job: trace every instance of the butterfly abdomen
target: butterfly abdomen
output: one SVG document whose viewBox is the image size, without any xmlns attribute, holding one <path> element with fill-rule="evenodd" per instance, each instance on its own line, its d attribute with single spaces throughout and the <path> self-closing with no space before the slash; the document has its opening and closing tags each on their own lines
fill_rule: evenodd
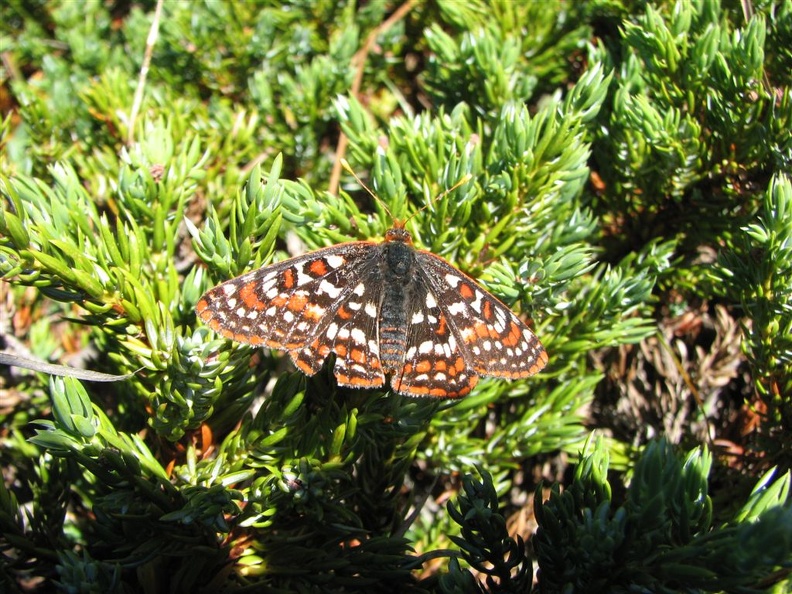
<svg viewBox="0 0 792 594">
<path fill-rule="evenodd" d="M 382 297 L 379 320 L 380 352 L 381 363 L 387 374 L 395 372 L 402 368 L 407 342 L 408 319 L 408 301 L 413 289 L 415 270 L 414 250 L 401 240 L 393 240 L 382 244 L 382 258 L 381 262 L 382 276 L 387 281 Z"/>
<path fill-rule="evenodd" d="M 393 286 L 391 290 L 385 293 L 380 312 L 379 326 L 381 363 L 386 373 L 391 373 L 401 368 L 406 348 L 407 336 L 405 305 L 406 293 L 403 286 Z"/>
</svg>

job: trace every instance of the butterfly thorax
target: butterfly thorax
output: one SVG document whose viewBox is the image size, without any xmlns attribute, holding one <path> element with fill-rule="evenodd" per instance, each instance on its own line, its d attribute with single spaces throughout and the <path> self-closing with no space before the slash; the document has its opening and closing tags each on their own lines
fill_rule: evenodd
<svg viewBox="0 0 792 594">
<path fill-rule="evenodd" d="M 402 229 L 395 228 L 388 231 L 386 235 L 386 240 L 382 245 L 383 257 L 383 265 L 387 268 L 382 271 L 386 278 L 390 279 L 396 277 L 402 282 L 406 279 L 410 278 L 414 272 L 415 264 L 415 251 L 411 246 L 411 235 Z"/>
<path fill-rule="evenodd" d="M 415 251 L 411 246 L 411 237 L 407 231 L 396 226 L 386 233 L 385 243 L 381 244 L 382 256 L 380 263 L 381 277 L 385 283 L 379 314 L 380 354 L 383 367 L 386 372 L 392 372 L 401 368 L 407 343 L 408 315 L 409 304 L 414 297 L 417 271 L 415 260 Z"/>
</svg>

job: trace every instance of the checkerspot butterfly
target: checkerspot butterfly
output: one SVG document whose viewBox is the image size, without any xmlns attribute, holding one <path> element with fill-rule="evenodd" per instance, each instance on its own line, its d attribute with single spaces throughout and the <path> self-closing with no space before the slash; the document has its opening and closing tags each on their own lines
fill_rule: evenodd
<svg viewBox="0 0 792 594">
<path fill-rule="evenodd" d="M 318 372 L 330 354 L 335 354 L 334 373 L 339 386 L 359 388 L 384 387 L 388 375 L 393 390 L 404 395 L 455 398 L 466 396 L 474 387 L 480 375 L 512 379 L 525 378 L 543 369 L 548 357 L 537 337 L 511 310 L 473 280 L 440 257 L 412 247 L 412 238 L 400 222 L 386 232 L 384 242 L 357 241 L 335 245 L 264 267 L 225 282 L 208 291 L 197 303 L 197 313 L 209 327 L 226 337 L 239 342 L 286 351 L 298 368 L 309 376 Z"/>
</svg>

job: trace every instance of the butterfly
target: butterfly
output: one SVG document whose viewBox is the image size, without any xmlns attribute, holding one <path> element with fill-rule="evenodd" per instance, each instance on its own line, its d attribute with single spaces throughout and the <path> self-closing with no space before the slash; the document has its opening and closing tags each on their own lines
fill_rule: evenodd
<svg viewBox="0 0 792 594">
<path fill-rule="evenodd" d="M 535 334 L 505 305 L 462 272 L 437 255 L 414 248 L 410 233 L 398 221 L 385 235 L 383 242 L 355 241 L 324 248 L 252 271 L 220 284 L 204 294 L 195 307 L 199 316 L 211 329 L 234 341 L 286 351 L 298 369 L 310 376 L 318 372 L 330 354 L 335 355 L 333 372 L 339 386 L 358 388 L 381 388 L 389 376 L 391 389 L 403 395 L 458 399 L 470 393 L 481 376 L 514 379 L 526 378 L 540 371 L 548 361 L 547 354 Z"/>
</svg>

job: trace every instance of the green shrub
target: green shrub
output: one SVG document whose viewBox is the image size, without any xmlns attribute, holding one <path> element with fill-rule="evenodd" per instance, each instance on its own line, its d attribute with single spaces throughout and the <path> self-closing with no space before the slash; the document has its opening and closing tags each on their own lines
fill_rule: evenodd
<svg viewBox="0 0 792 594">
<path fill-rule="evenodd" d="M 2 28 L 5 119 L 0 127 L 0 268 L 5 350 L 0 411 L 4 483 L 0 492 L 0 584 L 10 592 L 36 586 L 63 591 L 254 591 L 628 592 L 782 591 L 792 585 L 792 511 L 789 494 L 792 374 L 792 97 L 792 4 L 787 0 L 757 2 L 751 19 L 714 0 L 653 4 L 607 1 L 583 3 L 439 2 L 400 7 L 383 3 L 165 3 L 153 45 L 146 48 L 155 8 L 145 5 L 11 1 Z M 337 387 L 330 367 L 309 378 L 284 366 L 284 357 L 222 339 L 195 318 L 195 304 L 212 285 L 295 252 L 355 239 L 379 240 L 395 221 L 349 177 L 333 186 L 333 165 L 344 156 L 412 235 L 417 245 L 449 260 L 531 322 L 551 358 L 543 373 L 523 381 L 484 380 L 460 402 L 439 401 Z M 122 377 L 116 382 L 79 382 L 89 374 L 42 364 L 58 363 Z M 534 506 L 537 531 L 518 523 Z M 146 80 L 139 77 L 147 48 L 152 58 Z M 467 176 L 472 180 L 450 195 L 442 192 Z"/>
</svg>

